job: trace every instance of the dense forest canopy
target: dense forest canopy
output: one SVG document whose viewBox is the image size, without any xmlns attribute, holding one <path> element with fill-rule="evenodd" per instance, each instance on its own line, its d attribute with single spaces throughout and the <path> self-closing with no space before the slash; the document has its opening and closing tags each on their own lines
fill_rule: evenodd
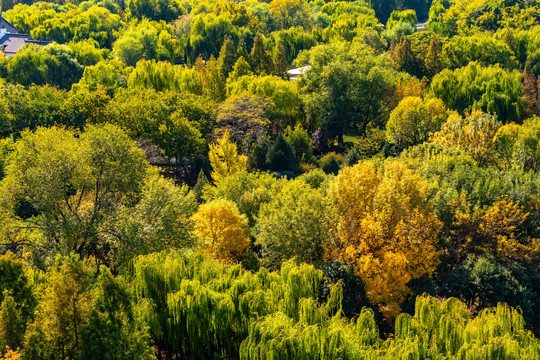
<svg viewBox="0 0 540 360">
<path fill-rule="evenodd" d="M 35 40 L 13 54 L 0 52 L 0 360 L 109 359 L 517 359 L 540 359 L 540 128 L 540 3 L 536 1 L 469 0 L 369 0 L 345 1 L 307 0 L 121 0 L 61 1 L 0 0 L 1 17 Z"/>
</svg>

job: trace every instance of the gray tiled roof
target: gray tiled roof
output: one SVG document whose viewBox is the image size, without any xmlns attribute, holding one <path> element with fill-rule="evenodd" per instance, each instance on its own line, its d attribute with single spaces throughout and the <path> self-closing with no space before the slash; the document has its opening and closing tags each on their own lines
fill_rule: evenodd
<svg viewBox="0 0 540 360">
<path fill-rule="evenodd" d="M 30 35 L 26 34 L 4 34 L 4 36 L 0 38 L 0 50 L 4 52 L 7 57 L 14 55 L 15 53 L 27 43 L 31 43 L 44 46 L 51 42 L 45 41 L 39 41 L 32 39 Z"/>
</svg>

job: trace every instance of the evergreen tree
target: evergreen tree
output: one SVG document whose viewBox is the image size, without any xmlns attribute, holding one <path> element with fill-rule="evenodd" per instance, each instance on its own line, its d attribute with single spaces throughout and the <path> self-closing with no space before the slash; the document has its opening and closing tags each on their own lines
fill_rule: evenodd
<svg viewBox="0 0 540 360">
<path fill-rule="evenodd" d="M 201 198 L 205 185 L 209 183 L 209 181 L 206 175 L 205 174 L 203 169 L 201 169 L 198 176 L 197 181 L 194 187 L 193 186 L 193 191 L 196 197 L 197 201 L 201 201 Z"/>
<path fill-rule="evenodd" d="M 96 290 L 95 304 L 89 316 L 88 324 L 82 330 L 82 344 L 83 350 L 81 358 L 87 360 L 112 359 L 121 359 L 148 360 L 153 359 L 153 352 L 148 343 L 149 337 L 146 329 L 135 315 L 132 299 L 126 288 L 110 272 L 106 267 L 102 266 Z"/>
<path fill-rule="evenodd" d="M 229 78 L 233 81 L 238 79 L 242 76 L 249 75 L 253 75 L 251 68 L 249 64 L 245 59 L 243 56 L 240 56 L 234 65 L 233 70 L 230 74 Z"/>
<path fill-rule="evenodd" d="M 505 42 L 508 46 L 513 52 L 516 52 L 516 47 L 515 38 L 511 29 L 508 29 L 504 39 Z"/>
<path fill-rule="evenodd" d="M 434 76 L 443 69 L 441 54 L 442 50 L 439 37 L 435 34 L 431 39 L 429 47 L 425 59 L 426 72 L 429 77 L 433 77 Z"/>
<path fill-rule="evenodd" d="M 81 331 L 88 322 L 88 317 L 92 305 L 93 295 L 90 289 L 90 281 L 92 273 L 86 267 L 76 254 L 66 257 L 58 255 L 54 265 L 48 276 L 48 286 L 44 292 L 38 309 L 36 321 L 30 325 L 25 337 L 25 357 L 30 360 L 55 359 L 76 359 L 80 357 L 82 348 L 81 339 Z"/>
<path fill-rule="evenodd" d="M 223 79 L 227 79 L 235 64 L 237 56 L 235 46 L 233 40 L 229 37 L 227 37 L 224 42 L 222 47 L 220 51 L 218 62 L 219 68 L 223 77 Z"/>
<path fill-rule="evenodd" d="M 244 59 L 248 59 L 249 57 L 249 53 L 248 53 L 246 44 L 244 38 L 241 38 L 239 41 L 237 48 L 237 52 L 236 57 L 238 58 L 243 57 Z"/>
<path fill-rule="evenodd" d="M 196 60 L 195 63 L 195 68 L 196 70 L 199 75 L 200 81 L 204 92 L 207 89 L 208 85 L 208 74 L 205 62 L 200 55 Z"/>
<path fill-rule="evenodd" d="M 206 63 L 207 83 L 206 87 L 205 92 L 209 97 L 218 102 L 223 100 L 225 96 L 225 85 L 223 75 L 220 70 L 218 63 L 212 54 L 210 58 Z"/>
<path fill-rule="evenodd" d="M 253 47 L 250 55 L 251 65 L 252 70 L 257 74 L 268 74 L 271 61 L 269 56 L 266 51 L 264 47 L 264 42 L 263 35 L 259 33 L 255 37 Z"/>
<path fill-rule="evenodd" d="M 280 133 L 270 148 L 267 154 L 267 165 L 270 170 L 275 171 L 290 171 L 295 172 L 298 168 L 298 163 L 293 149 L 290 144 L 286 141 Z"/>
<path fill-rule="evenodd" d="M 410 40 L 404 35 L 402 35 L 399 43 L 396 47 L 394 54 L 394 60 L 400 70 L 416 76 L 421 78 L 422 72 L 422 67 L 420 62 L 415 53 L 413 52 Z"/>
<path fill-rule="evenodd" d="M 22 318 L 20 309 L 14 299 L 11 295 L 5 295 L 0 307 L 0 354 L 7 347 L 14 349 L 21 347 L 24 336 L 24 332 L 25 324 Z"/>
<path fill-rule="evenodd" d="M 279 41 L 274 51 L 273 60 L 273 66 L 274 70 L 273 73 L 277 76 L 286 79 L 288 78 L 287 70 L 289 65 L 286 58 L 285 49 L 283 42 Z"/>
<path fill-rule="evenodd" d="M 531 64 L 527 60 L 525 67 L 523 71 L 523 92 L 524 98 L 527 104 L 528 110 L 531 114 L 536 114 L 537 116 L 539 112 L 538 101 L 538 95 L 537 80 L 532 70 Z"/>
</svg>

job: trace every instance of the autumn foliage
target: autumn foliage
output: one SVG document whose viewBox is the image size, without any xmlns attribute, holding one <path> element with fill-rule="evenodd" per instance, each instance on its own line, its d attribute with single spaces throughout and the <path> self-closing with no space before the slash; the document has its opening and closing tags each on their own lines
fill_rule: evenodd
<svg viewBox="0 0 540 360">
<path fill-rule="evenodd" d="M 220 199 L 201 205 L 192 218 L 195 223 L 194 235 L 199 238 L 199 245 L 202 251 L 208 253 L 217 258 L 225 260 L 240 260 L 248 248 L 250 241 L 248 236 L 247 218 L 239 212 L 236 204 L 228 200 Z"/>
<path fill-rule="evenodd" d="M 352 265 L 356 273 L 360 275 L 366 284 L 366 290 L 369 298 L 380 307 L 386 316 L 395 316 L 400 310 L 399 305 L 409 294 L 408 281 L 433 273 L 438 263 L 437 236 L 441 226 L 426 197 L 426 184 L 416 172 L 397 162 L 387 161 L 384 165 L 384 170 L 376 168 L 372 163 L 362 162 L 353 167 L 343 169 L 329 187 L 329 200 L 333 210 L 332 219 L 334 237 L 327 249 L 327 257 L 340 259 L 346 263 Z"/>
</svg>

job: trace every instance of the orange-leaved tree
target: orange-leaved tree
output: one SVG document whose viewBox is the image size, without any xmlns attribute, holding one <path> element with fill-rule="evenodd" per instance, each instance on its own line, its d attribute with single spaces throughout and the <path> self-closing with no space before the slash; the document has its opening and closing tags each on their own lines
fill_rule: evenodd
<svg viewBox="0 0 540 360">
<path fill-rule="evenodd" d="M 329 220 L 333 235 L 326 252 L 328 258 L 338 259 L 352 266 L 354 270 L 365 282 L 367 294 L 371 301 L 378 304 L 384 315 L 389 318 L 399 314 L 401 304 L 410 292 L 407 284 L 410 280 L 432 274 L 439 262 L 439 254 L 436 244 L 441 224 L 435 215 L 426 195 L 426 183 L 419 174 L 397 161 L 387 161 L 384 165 L 384 170 L 378 170 L 371 162 L 361 162 L 353 167 L 344 168 L 329 186 L 328 196 L 332 211 Z"/>
</svg>

